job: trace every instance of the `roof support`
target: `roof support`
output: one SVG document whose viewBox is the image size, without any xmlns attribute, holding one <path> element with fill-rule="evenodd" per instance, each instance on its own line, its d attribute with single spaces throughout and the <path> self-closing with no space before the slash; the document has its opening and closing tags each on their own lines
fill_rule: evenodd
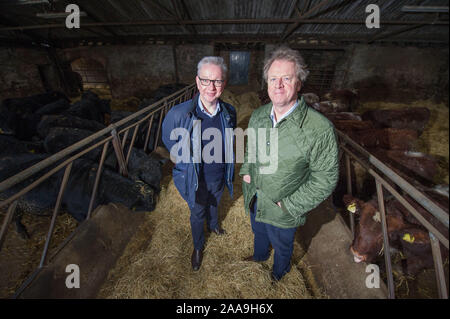
<svg viewBox="0 0 450 319">
<path fill-rule="evenodd" d="M 380 40 L 383 39 L 406 32 L 412 30 L 425 26 L 425 24 L 417 24 L 419 25 L 407 26 L 395 31 L 383 33 L 376 35 L 367 41 L 367 44 L 371 44 L 372 43 L 376 40 Z"/>
<path fill-rule="evenodd" d="M 183 19 L 187 18 L 189 22 L 192 19 L 189 17 L 189 13 L 187 13 L 187 16 L 181 14 L 179 8 L 178 9 L 178 4 L 176 0 L 171 0 L 172 5 L 176 13 L 176 18 L 179 23 L 187 32 L 192 34 L 196 34 L 196 31 L 193 25 L 190 25 L 189 28 L 183 23 L 182 24 Z M 183 1 L 181 0 L 184 7 L 185 13 L 186 11 L 186 6 L 185 6 Z"/>
<path fill-rule="evenodd" d="M 324 0 L 312 8 L 302 15 L 299 16 L 300 19 L 305 18 L 313 13 L 318 9 L 324 5 L 328 4 L 329 2 L 329 0 Z M 296 22 L 288 29 L 282 37 L 283 41 L 284 40 L 296 30 L 301 24 L 301 22 Z"/>
<path fill-rule="evenodd" d="M 321 19 L 303 19 L 240 19 L 218 20 L 159 20 L 139 21 L 117 22 L 108 22 L 84 23 L 83 27 L 123 26 L 154 25 L 177 25 L 180 23 L 188 25 L 239 24 L 277 24 L 296 23 L 296 22 L 304 24 L 352 24 L 365 25 L 365 20 L 359 20 Z M 449 21 L 440 21 L 430 20 L 426 21 L 422 20 L 418 21 L 414 20 L 407 20 L 403 21 L 393 20 L 386 20 L 381 22 L 385 25 L 415 25 L 419 24 L 434 25 L 449 25 Z M 63 28 L 67 27 L 63 23 L 55 24 L 34 25 L 20 26 L 4 27 L 0 28 L 0 31 L 28 30 L 47 29 Z"/>
</svg>

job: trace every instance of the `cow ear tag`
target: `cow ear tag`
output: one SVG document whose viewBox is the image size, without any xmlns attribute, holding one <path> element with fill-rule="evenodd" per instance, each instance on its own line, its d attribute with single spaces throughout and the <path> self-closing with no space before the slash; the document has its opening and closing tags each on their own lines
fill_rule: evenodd
<svg viewBox="0 0 450 319">
<path fill-rule="evenodd" d="M 356 211 L 356 203 L 351 203 L 353 204 L 348 205 L 347 210 L 351 212 L 351 213 L 355 213 Z"/>
<path fill-rule="evenodd" d="M 408 233 L 406 233 L 403 237 L 402 239 L 407 242 L 412 243 L 415 241 L 415 238 L 411 235 Z"/>
</svg>

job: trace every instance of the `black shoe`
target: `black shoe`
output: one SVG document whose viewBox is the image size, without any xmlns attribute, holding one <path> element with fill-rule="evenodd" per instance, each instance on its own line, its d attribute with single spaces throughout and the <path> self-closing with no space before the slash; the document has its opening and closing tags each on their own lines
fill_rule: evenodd
<svg viewBox="0 0 450 319">
<path fill-rule="evenodd" d="M 268 258 L 265 260 L 255 260 L 253 255 L 251 255 L 242 259 L 244 261 L 251 262 L 255 262 L 260 263 L 265 262 Z"/>
<path fill-rule="evenodd" d="M 202 262 L 203 254 L 202 250 L 198 250 L 194 249 L 192 254 L 191 259 L 192 268 L 194 271 L 198 271 L 200 268 Z"/>
<path fill-rule="evenodd" d="M 243 261 L 254 262 L 260 262 L 254 259 L 253 255 L 251 255 L 249 256 L 244 258 Z"/>
<path fill-rule="evenodd" d="M 214 232 L 216 235 L 221 236 L 219 235 L 223 235 L 227 232 L 225 230 L 219 227 L 218 227 L 214 229 L 213 230 L 209 229 L 210 232 Z"/>
<path fill-rule="evenodd" d="M 270 278 L 271 278 L 271 282 L 272 286 L 276 285 L 281 279 L 282 278 L 278 279 L 276 278 L 273 273 L 271 273 Z"/>
</svg>

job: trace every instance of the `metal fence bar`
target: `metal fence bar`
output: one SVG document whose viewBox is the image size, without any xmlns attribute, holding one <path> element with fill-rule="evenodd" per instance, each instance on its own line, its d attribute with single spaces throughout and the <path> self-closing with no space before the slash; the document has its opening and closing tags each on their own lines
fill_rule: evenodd
<svg viewBox="0 0 450 319">
<path fill-rule="evenodd" d="M 449 226 L 449 219 L 448 214 L 432 201 L 419 191 L 413 186 L 397 174 L 375 157 L 343 133 L 338 130 L 336 130 L 339 136 L 357 150 L 367 157 L 368 161 L 372 164 L 384 174 L 389 177 L 392 181 L 405 191 L 413 198 L 418 202 L 420 202 L 425 208 L 448 228 Z"/>
<path fill-rule="evenodd" d="M 128 172 L 123 153 L 121 144 L 117 134 L 117 131 L 115 129 L 111 132 L 112 138 L 113 136 L 112 141 L 113 146 L 116 156 L 119 166 L 119 170 L 121 175 L 126 177 L 128 176 Z"/>
<path fill-rule="evenodd" d="M 352 188 L 351 171 L 351 167 L 350 158 L 348 154 L 345 154 L 346 171 L 347 175 L 347 193 L 351 195 L 352 195 Z M 350 227 L 352 235 L 352 239 L 354 238 L 355 232 L 355 228 L 354 215 L 352 214 L 350 214 Z"/>
<path fill-rule="evenodd" d="M 387 228 L 386 215 L 384 203 L 383 192 L 380 182 L 376 179 L 376 185 L 379 211 L 381 215 L 381 222 L 383 237 L 384 253 L 386 268 L 388 282 L 389 294 L 389 299 L 394 299 L 395 295 L 393 277 L 391 260 L 390 255 L 390 247 L 388 233 Z"/>
<path fill-rule="evenodd" d="M 433 234 L 433 233 L 429 232 L 430 241 L 431 245 L 435 269 L 436 279 L 438 287 L 439 298 L 444 299 L 448 299 L 448 295 L 447 291 L 446 282 L 443 266 L 442 258 L 441 253 L 440 246 L 439 242 Z"/>
<path fill-rule="evenodd" d="M 107 141 L 104 145 L 101 157 L 98 168 L 97 169 L 96 178 L 94 184 L 93 190 L 92 192 L 90 201 L 87 215 L 86 220 L 90 219 L 91 213 L 93 208 L 93 204 L 95 200 L 98 186 L 102 170 L 107 151 L 109 145 L 109 141 Z"/>
<path fill-rule="evenodd" d="M 150 119 L 145 141 L 144 146 L 144 152 L 146 151 L 148 147 L 149 139 L 151 133 L 152 123 L 153 125 L 154 114 L 153 114 Z"/>
<path fill-rule="evenodd" d="M 128 162 L 132 151 L 137 134 L 137 133 L 139 129 L 139 122 L 135 127 L 132 138 L 128 151 L 125 163 L 128 165 Z"/>
<path fill-rule="evenodd" d="M 5 217 L 0 234 L 0 240 L 4 240 L 7 232 L 8 225 L 12 220 L 17 203 L 17 199 L 39 185 L 62 168 L 66 167 L 63 179 L 58 196 L 40 263 L 38 267 L 19 289 L 14 296 L 16 297 L 21 294 L 26 287 L 30 284 L 41 270 L 46 260 L 47 253 L 55 225 L 57 216 L 68 180 L 73 161 L 103 144 L 103 150 L 98 169 L 93 191 L 92 192 L 87 219 L 89 219 L 92 211 L 103 165 L 106 155 L 106 151 L 111 140 L 121 151 L 126 142 L 127 135 L 130 128 L 135 127 L 134 136 L 137 132 L 140 124 L 151 117 L 148 131 L 150 134 L 152 121 L 156 112 L 160 112 L 160 124 L 162 121 L 162 115 L 167 113 L 168 109 L 174 105 L 177 100 L 181 102 L 187 99 L 188 93 L 193 93 L 196 89 L 195 84 L 192 84 L 184 88 L 138 111 L 123 119 L 112 124 L 105 128 L 49 157 L 0 183 L 0 193 L 9 188 L 16 185 L 53 164 L 57 164 L 62 159 L 70 155 L 71 156 L 42 176 L 12 196 L 0 202 L 0 207 L 11 204 L 8 208 L 8 212 Z M 127 128 L 120 130 L 119 134 L 124 133 L 122 144 L 117 135 L 117 128 L 134 120 L 143 115 L 145 115 L 142 119 L 128 126 Z M 64 246 L 70 239 L 74 233 L 74 231 L 64 242 Z M 103 137 L 101 141 L 89 146 L 89 144 Z M 123 152 L 119 152 L 118 160 L 120 164 L 121 153 L 123 158 Z M 131 149 L 134 143 L 133 138 L 129 149 Z M 160 135 L 160 125 L 157 131 Z M 149 134 L 146 138 L 148 143 Z M 79 151 L 74 155 L 70 154 Z M 107 136 L 108 132 L 112 135 Z"/>
<path fill-rule="evenodd" d="M 119 121 L 110 125 L 107 127 L 76 143 L 55 154 L 44 160 L 26 169 L 20 173 L 5 180 L 0 183 L 0 193 L 9 188 L 25 180 L 36 173 L 49 166 L 56 163 L 63 158 L 77 150 L 78 150 L 95 140 L 108 134 L 114 129 L 133 120 L 146 113 L 149 112 L 148 116 L 155 113 L 160 110 L 161 106 L 158 109 L 158 105 L 162 104 L 163 100 L 160 100 L 142 109 Z M 176 97 L 180 94 L 182 94 L 195 86 L 194 83 L 172 94 L 164 99 L 168 100 Z"/>
<path fill-rule="evenodd" d="M 71 162 L 71 163 L 67 165 L 63 178 L 60 189 L 57 199 L 52 218 L 49 230 L 48 232 L 41 259 L 39 266 L 39 268 L 42 268 L 44 264 L 46 257 L 49 245 L 53 232 L 56 220 L 57 214 L 58 214 L 62 199 L 69 177 L 73 162 Z"/>
<path fill-rule="evenodd" d="M 347 153 L 367 170 L 369 174 L 370 174 L 375 178 L 396 198 L 407 210 L 411 212 L 416 219 L 429 231 L 432 232 L 447 249 L 449 248 L 449 240 L 447 239 L 430 223 L 407 201 L 387 182 L 377 173 L 369 167 L 354 154 L 344 146 L 341 146 Z"/>
<path fill-rule="evenodd" d="M 3 243 L 6 237 L 6 233 L 9 225 L 14 215 L 17 204 L 17 201 L 14 201 L 8 208 L 7 213 L 4 219 L 0 232 L 0 250 L 1 250 Z"/>
<path fill-rule="evenodd" d="M 121 146 L 122 152 L 124 149 L 124 147 L 126 143 L 127 138 L 129 133 L 129 129 L 127 129 L 126 131 L 125 129 L 124 135 L 122 139 Z M 117 135 L 120 135 L 120 131 L 119 134 Z"/>
<path fill-rule="evenodd" d="M 79 158 L 85 154 L 103 144 L 107 141 L 111 140 L 113 137 L 108 137 L 100 142 L 93 145 L 76 154 L 54 168 L 26 187 L 9 198 L 1 202 L 0 203 L 0 208 L 6 205 L 22 196 L 35 187 L 36 187 L 56 172 L 67 165 L 69 163 Z"/>
<path fill-rule="evenodd" d="M 345 146 L 341 143 L 340 147 L 345 153 L 347 162 L 347 156 L 351 157 L 364 167 L 368 173 L 376 179 L 377 194 L 379 205 L 379 209 L 382 216 L 382 225 L 386 267 L 389 291 L 389 298 L 395 298 L 392 273 L 392 264 L 390 259 L 389 246 L 389 239 L 387 235 L 386 214 L 383 200 L 382 185 L 429 231 L 432 250 L 439 296 L 441 298 L 447 299 L 448 295 L 439 244 L 440 241 L 448 250 L 449 246 L 449 240 L 424 218 L 403 196 L 398 193 L 396 189 L 369 166 L 371 164 L 378 168 L 389 177 L 397 186 L 399 181 L 403 185 L 399 185 L 404 190 L 420 204 L 442 222 L 448 229 L 448 216 L 442 220 L 438 217 L 443 210 L 439 207 L 437 211 L 433 205 L 437 207 L 437 205 L 433 203 L 420 192 L 380 162 L 369 153 L 349 138 L 339 132 L 345 141 L 354 146 L 356 150 L 360 151 L 369 158 L 369 164 L 367 164 Z M 414 192 L 414 198 L 408 190 L 411 188 Z M 432 207 L 437 214 L 436 215 L 428 208 Z M 426 201 L 425 206 L 421 201 Z M 377 167 L 375 164 L 382 164 Z M 399 177 L 397 179 L 391 176 Z"/>
<path fill-rule="evenodd" d="M 156 134 L 156 138 L 155 139 L 153 151 L 155 151 L 158 145 L 160 133 L 162 121 L 163 115 L 163 110 L 165 109 L 161 109 L 160 114 L 159 122 L 158 127 Z M 168 107 L 167 106 L 167 102 L 166 100 L 166 104 L 164 108 Z"/>
</svg>

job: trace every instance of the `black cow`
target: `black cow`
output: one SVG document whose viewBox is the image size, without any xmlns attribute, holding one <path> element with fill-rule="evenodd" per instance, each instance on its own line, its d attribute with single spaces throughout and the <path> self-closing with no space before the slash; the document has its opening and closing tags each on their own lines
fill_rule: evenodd
<svg viewBox="0 0 450 319">
<path fill-rule="evenodd" d="M 98 191 L 93 207 L 109 203 L 120 203 L 134 210 L 152 211 L 155 206 L 155 189 L 143 182 L 126 178 L 104 166 L 99 184 Z M 78 221 L 84 220 L 87 214 L 90 199 L 96 176 L 98 165 L 89 160 L 76 159 L 73 164 L 61 205 L 61 210 L 69 213 Z M 55 204 L 63 176 L 65 170 L 61 170 L 24 195 L 19 199 L 14 219 L 18 231 L 22 236 L 27 237 L 26 229 L 21 222 L 21 218 L 24 213 L 29 213 L 37 215 L 51 215 Z M 47 155 L 21 154 L 22 155 L 8 156 L 0 159 L 0 180 L 3 180 L 44 159 Z M 39 177 L 34 176 L 0 194 L 0 199 L 5 200 Z M 49 170 L 45 169 L 41 174 Z"/>
<path fill-rule="evenodd" d="M 90 120 L 96 121 L 105 125 L 109 125 L 111 112 L 110 104 L 110 100 L 102 99 L 99 98 L 98 95 L 90 91 L 87 91 L 82 94 L 81 100 L 76 102 L 67 110 L 67 114 Z"/>
</svg>

